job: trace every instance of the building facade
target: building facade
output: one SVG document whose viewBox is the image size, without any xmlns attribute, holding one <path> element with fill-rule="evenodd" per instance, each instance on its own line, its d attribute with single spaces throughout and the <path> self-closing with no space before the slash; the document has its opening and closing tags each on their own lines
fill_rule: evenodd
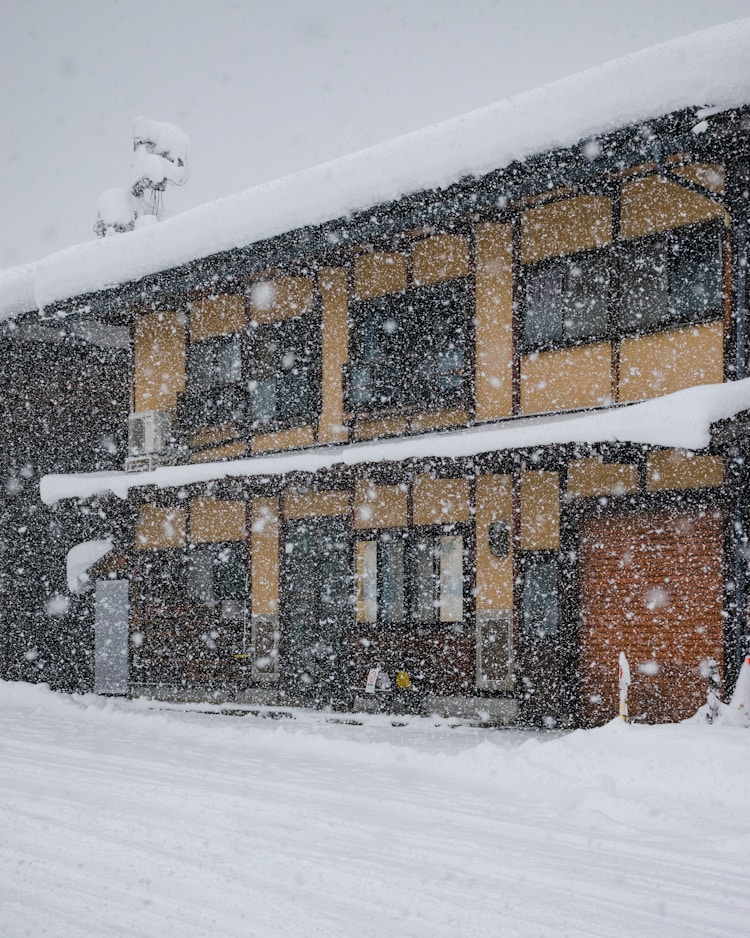
<svg viewBox="0 0 750 938">
<path fill-rule="evenodd" d="M 163 697 L 351 709 L 369 706 L 460 714 L 498 722 L 591 726 L 617 715 L 617 656 L 624 650 L 633 668 L 630 714 L 648 722 L 685 719 L 704 702 L 713 661 L 725 692 L 731 688 L 747 641 L 745 405 L 736 402 L 699 447 L 673 444 L 683 424 L 687 440 L 703 387 L 718 395 L 748 375 L 746 284 L 749 114 L 741 107 L 703 117 L 695 108 L 679 111 L 489 172 L 181 265 L 21 317 L 60 330 L 126 330 L 129 406 L 108 413 L 115 435 L 129 429 L 128 455 L 114 448 L 119 472 L 81 477 L 77 470 L 110 470 L 113 462 L 63 466 L 69 488 L 47 498 L 67 537 L 56 589 L 70 598 L 65 611 L 35 626 L 46 634 L 77 636 L 75 688 Z M 28 635 L 6 638 L 4 672 L 49 681 L 51 672 L 28 661 Z M 391 690 L 365 694 L 368 671 L 378 666 L 389 675 Z M 47 656 L 72 654 L 65 641 L 46 638 Z"/>
</svg>

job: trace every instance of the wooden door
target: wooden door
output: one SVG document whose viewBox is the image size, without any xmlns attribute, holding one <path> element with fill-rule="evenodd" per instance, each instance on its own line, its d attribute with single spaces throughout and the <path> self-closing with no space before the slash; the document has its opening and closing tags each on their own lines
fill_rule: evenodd
<svg viewBox="0 0 750 938">
<path fill-rule="evenodd" d="M 723 514 L 717 511 L 660 512 L 602 517 L 590 520 L 582 530 L 580 561 L 580 713 L 582 725 L 604 724 L 618 714 L 618 655 L 624 650 L 631 668 L 632 680 L 628 701 L 632 720 L 652 723 L 676 721 L 689 717 L 706 699 L 705 661 L 713 657 L 721 668 L 723 660 Z"/>
</svg>

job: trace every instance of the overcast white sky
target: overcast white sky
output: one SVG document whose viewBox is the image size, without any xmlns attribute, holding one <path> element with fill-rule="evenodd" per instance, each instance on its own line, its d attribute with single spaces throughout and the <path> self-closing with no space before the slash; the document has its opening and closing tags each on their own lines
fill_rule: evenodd
<svg viewBox="0 0 750 938">
<path fill-rule="evenodd" d="M 750 14 L 749 0 L 243 0 L 0 0 L 0 191 L 4 217 L 0 230 L 0 268 L 32 260 L 60 248 L 92 238 L 97 198 L 103 189 L 128 184 L 133 117 L 140 114 L 178 124 L 191 138 L 190 180 L 182 190 L 168 189 L 164 206 L 172 213 L 447 118 L 663 40 Z"/>
</svg>

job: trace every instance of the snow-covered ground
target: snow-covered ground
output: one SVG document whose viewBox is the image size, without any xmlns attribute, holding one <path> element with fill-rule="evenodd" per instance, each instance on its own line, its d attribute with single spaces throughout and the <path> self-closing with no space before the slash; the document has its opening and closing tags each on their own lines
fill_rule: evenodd
<svg viewBox="0 0 750 938">
<path fill-rule="evenodd" d="M 746 806 L 750 780 L 750 730 L 692 724 L 641 728 L 616 722 L 599 730 L 558 735 L 456 727 L 421 718 L 396 728 L 380 716 L 356 726 L 327 722 L 323 715 L 298 713 L 296 720 L 210 715 L 186 708 L 152 710 L 142 703 L 62 696 L 26 685 L 0 683 L 0 932 L 4 937 L 215 936 L 326 936 L 530 936 L 734 937 L 750 935 L 750 819 Z"/>
</svg>

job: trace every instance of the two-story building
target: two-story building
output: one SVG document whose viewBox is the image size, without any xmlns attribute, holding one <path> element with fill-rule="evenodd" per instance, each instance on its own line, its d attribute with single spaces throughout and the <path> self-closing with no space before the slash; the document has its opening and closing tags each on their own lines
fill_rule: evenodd
<svg viewBox="0 0 750 938">
<path fill-rule="evenodd" d="M 60 519 L 77 518 L 57 589 L 75 600 L 47 624 L 57 635 L 73 628 L 89 660 L 90 686 L 105 692 L 346 708 L 367 705 L 366 674 L 379 665 L 393 682 L 388 705 L 550 725 L 594 725 L 617 715 L 617 655 L 624 650 L 632 666 L 631 715 L 649 721 L 684 719 L 704 701 L 712 660 L 729 689 L 744 651 L 747 627 L 747 412 L 750 408 L 746 274 L 750 139 L 749 22 L 690 37 L 154 226 L 58 254 L 28 270 L 27 301 L 16 305 L 13 329 L 33 322 L 66 336 L 85 326 L 128 338 L 130 387 L 129 453 L 118 471 L 46 475 L 41 494 Z"/>
</svg>

